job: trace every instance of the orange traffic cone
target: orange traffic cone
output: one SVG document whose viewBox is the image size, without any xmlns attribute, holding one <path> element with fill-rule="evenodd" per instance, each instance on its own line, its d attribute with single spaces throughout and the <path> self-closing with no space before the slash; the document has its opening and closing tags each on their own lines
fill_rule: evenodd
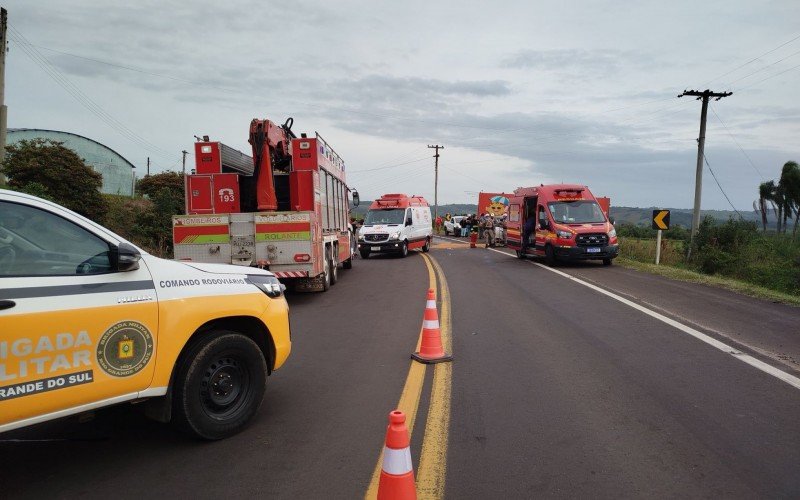
<svg viewBox="0 0 800 500">
<path fill-rule="evenodd" d="M 405 423 L 406 417 L 402 411 L 396 410 L 389 413 L 389 423 L 386 433 L 381 475 L 380 476 L 377 496 L 378 500 L 416 500 L 416 493 L 413 466 L 410 451 L 410 441 L 407 427 Z"/>
<path fill-rule="evenodd" d="M 423 330 L 420 351 L 411 355 L 412 359 L 428 364 L 452 361 L 453 357 L 444 352 L 442 342 L 435 297 L 433 289 L 428 290 L 426 307 L 423 320 Z"/>
</svg>

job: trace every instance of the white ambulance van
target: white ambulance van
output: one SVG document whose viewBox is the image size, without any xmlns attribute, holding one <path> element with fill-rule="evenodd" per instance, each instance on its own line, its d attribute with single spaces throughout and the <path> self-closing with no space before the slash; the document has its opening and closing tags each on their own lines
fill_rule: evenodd
<svg viewBox="0 0 800 500">
<path fill-rule="evenodd" d="M 428 202 L 421 196 L 408 196 L 404 194 L 386 194 L 373 201 L 366 215 L 358 236 L 358 247 L 361 257 L 367 259 L 371 253 L 395 253 L 404 258 L 410 250 L 418 248 L 425 252 L 429 251 L 432 239 L 432 221 L 431 212 Z"/>
<path fill-rule="evenodd" d="M 267 376 L 285 362 L 291 350 L 288 309 L 280 282 L 269 271 L 230 265 L 185 263 L 156 258 L 101 226 L 52 202 L 17 192 L 0 189 L 0 433 L 122 402 L 143 402 L 148 415 L 160 421 L 172 421 L 182 429 L 203 439 L 220 439 L 240 431 L 257 412 L 264 395 Z"/>
</svg>

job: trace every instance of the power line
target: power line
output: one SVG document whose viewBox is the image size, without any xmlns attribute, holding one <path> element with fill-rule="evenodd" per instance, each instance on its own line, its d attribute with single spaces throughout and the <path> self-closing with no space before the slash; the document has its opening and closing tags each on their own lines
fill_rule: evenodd
<svg viewBox="0 0 800 500">
<path fill-rule="evenodd" d="M 771 53 L 799 39 L 800 39 L 800 34 L 790 40 L 781 44 L 774 48 L 744 63 L 729 71 L 711 79 L 704 83 L 698 86 L 702 87 L 718 79 L 728 75 L 756 61 L 762 57 Z"/>
<path fill-rule="evenodd" d="M 165 158 L 174 159 L 173 155 L 167 151 L 151 143 L 130 129 L 107 112 L 84 93 L 40 53 L 30 43 L 21 33 L 12 26 L 8 26 L 12 29 L 9 33 L 12 39 L 22 51 L 52 79 L 82 105 L 95 115 L 122 135 L 145 149 Z"/>
<path fill-rule="evenodd" d="M 723 126 L 728 134 L 739 149 L 742 153 L 747 159 L 750 164 L 755 170 L 763 181 L 765 179 L 761 172 L 756 166 L 750 157 L 741 146 L 733 134 L 717 113 L 712 104 L 711 109 L 713 113 L 717 119 Z"/>
<path fill-rule="evenodd" d="M 744 218 L 741 214 L 735 207 L 728 196 L 725 192 L 718 180 L 718 179 L 710 165 L 707 159 L 705 154 L 703 154 L 703 159 L 718 187 L 729 204 L 741 219 L 744 220 Z"/>
<path fill-rule="evenodd" d="M 775 65 L 800 53 L 800 50 L 793 53 L 781 59 L 780 59 L 744 76 L 730 82 L 728 83 L 729 87 L 735 83 L 750 77 L 751 76 L 761 72 Z"/>
<path fill-rule="evenodd" d="M 430 156 L 426 156 L 421 158 L 401 163 L 386 166 L 377 168 L 366 169 L 358 170 L 354 170 L 348 171 L 349 174 L 358 173 L 369 172 L 387 169 L 394 168 L 405 165 L 425 160 L 429 160 Z"/>
<path fill-rule="evenodd" d="M 800 65 L 797 65 L 780 72 L 767 77 L 754 83 L 744 87 L 738 89 L 738 92 L 751 88 L 756 85 L 763 82 L 775 77 L 779 76 L 790 71 L 800 68 Z"/>
</svg>

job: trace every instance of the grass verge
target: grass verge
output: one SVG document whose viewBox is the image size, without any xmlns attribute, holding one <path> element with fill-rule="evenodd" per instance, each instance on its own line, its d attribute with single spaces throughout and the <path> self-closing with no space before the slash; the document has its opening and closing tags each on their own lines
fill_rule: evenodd
<svg viewBox="0 0 800 500">
<path fill-rule="evenodd" d="M 638 271 L 649 273 L 680 281 L 699 283 L 731 290 L 745 295 L 778 303 L 783 303 L 800 307 L 800 297 L 787 294 L 733 279 L 716 275 L 708 275 L 685 269 L 666 265 L 656 265 L 620 257 L 615 259 L 615 263 Z"/>
</svg>

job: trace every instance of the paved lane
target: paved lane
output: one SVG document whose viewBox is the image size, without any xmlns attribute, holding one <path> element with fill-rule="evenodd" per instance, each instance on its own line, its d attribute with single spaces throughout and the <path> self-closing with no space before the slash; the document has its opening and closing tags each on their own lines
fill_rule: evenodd
<svg viewBox="0 0 800 500">
<path fill-rule="evenodd" d="M 415 252 L 405 259 L 386 257 L 357 259 L 352 270 L 340 272 L 340 280 L 328 293 L 289 295 L 293 337 L 293 352 L 286 365 L 269 379 L 266 400 L 253 424 L 241 434 L 227 440 L 211 443 L 198 442 L 174 433 L 169 427 L 149 421 L 123 407 L 101 411 L 93 422 L 79 424 L 71 419 L 0 435 L 0 498 L 107 498 L 109 494 L 121 498 L 139 498 L 143 495 L 180 498 L 248 498 L 258 495 L 273 498 L 358 498 L 364 495 L 383 442 L 387 414 L 396 405 L 408 370 L 410 353 L 418 338 L 429 276 L 420 254 Z M 8 442 L 14 439 L 53 440 Z"/>
<path fill-rule="evenodd" d="M 478 248 L 435 251 L 450 284 L 455 356 L 451 431 L 447 491 L 449 497 L 617 497 L 796 496 L 800 490 L 800 391 L 627 306 L 532 264 Z"/>
</svg>

